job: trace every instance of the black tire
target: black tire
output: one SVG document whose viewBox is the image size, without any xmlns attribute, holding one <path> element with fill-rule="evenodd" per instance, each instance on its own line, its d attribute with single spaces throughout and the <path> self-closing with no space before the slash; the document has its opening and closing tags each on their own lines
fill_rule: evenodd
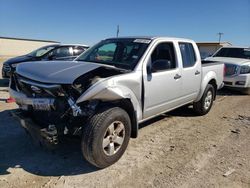
<svg viewBox="0 0 250 188">
<path fill-rule="evenodd" d="M 125 151 L 129 142 L 131 131 L 131 122 L 129 116 L 126 111 L 118 107 L 112 107 L 108 109 L 103 109 L 98 112 L 91 118 L 87 124 L 83 126 L 83 132 L 81 146 L 82 152 L 85 159 L 89 162 L 95 166 L 99 168 L 104 168 L 109 166 L 113 164 L 119 160 Z M 116 122 L 121 122 L 123 125 L 125 131 L 122 132 L 123 141 L 118 150 L 114 154 L 110 155 L 107 154 L 105 149 L 103 148 L 103 144 L 105 135 L 109 132 L 109 127 L 113 124 L 115 125 Z M 109 141 L 115 144 L 115 141 Z"/>
<path fill-rule="evenodd" d="M 199 115 L 203 115 L 207 114 L 210 110 L 213 104 L 213 102 L 215 98 L 215 88 L 212 86 L 214 85 L 208 84 L 204 92 L 202 97 L 201 98 L 198 102 L 194 102 L 193 104 L 193 108 L 195 112 Z M 212 99 L 209 106 L 205 108 L 206 98 L 209 92 L 212 94 Z"/>
<path fill-rule="evenodd" d="M 246 88 L 248 89 L 245 89 L 241 92 L 246 95 L 250 95 L 250 88 Z"/>
</svg>

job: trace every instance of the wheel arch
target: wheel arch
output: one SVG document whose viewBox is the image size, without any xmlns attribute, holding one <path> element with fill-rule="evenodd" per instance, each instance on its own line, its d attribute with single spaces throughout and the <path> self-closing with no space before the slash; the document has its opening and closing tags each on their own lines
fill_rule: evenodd
<svg viewBox="0 0 250 188">
<path fill-rule="evenodd" d="M 217 90 L 217 77 L 215 72 L 211 71 L 212 72 L 208 72 L 203 79 L 201 84 L 201 88 L 199 94 L 197 98 L 194 102 L 195 102 L 199 101 L 204 93 L 205 90 L 208 84 L 211 84 L 214 88 L 215 92 L 215 96 L 216 96 Z M 215 97 L 214 98 L 215 100 Z"/>
<path fill-rule="evenodd" d="M 214 87 L 214 93 L 215 91 L 214 96 L 214 101 L 216 99 L 217 89 L 217 83 L 215 79 L 212 79 L 207 83 L 210 84 Z"/>
<path fill-rule="evenodd" d="M 131 123 L 131 132 L 130 137 L 132 138 L 136 138 L 138 135 L 138 129 L 139 129 L 137 117 L 137 112 L 134 108 L 133 104 L 129 98 L 125 98 L 123 99 L 111 101 L 102 101 L 100 105 L 99 104 L 96 110 L 97 111 L 101 108 L 107 108 L 118 107 L 126 111 L 129 116 Z"/>
<path fill-rule="evenodd" d="M 117 106 L 125 110 L 128 114 L 130 118 L 131 122 L 131 136 L 132 138 L 136 138 L 138 135 L 138 128 L 139 130 L 138 125 L 137 116 L 137 112 L 134 108 L 132 103 L 130 99 L 123 99 L 119 100 L 117 104 L 119 105 Z"/>
<path fill-rule="evenodd" d="M 100 108 L 105 107 L 114 107 L 116 106 L 121 108 L 127 112 L 130 118 L 131 122 L 131 136 L 132 138 L 136 138 L 138 134 L 138 122 L 142 117 L 142 113 L 141 104 L 140 102 L 133 91 L 129 88 L 123 85 L 113 85 L 111 86 L 107 84 L 100 84 L 100 86 L 99 87 L 95 87 L 91 90 L 90 91 L 85 93 L 81 96 L 78 98 L 77 103 L 81 103 L 85 101 L 98 100 L 100 101 L 100 106 L 99 104 L 96 110 Z"/>
</svg>

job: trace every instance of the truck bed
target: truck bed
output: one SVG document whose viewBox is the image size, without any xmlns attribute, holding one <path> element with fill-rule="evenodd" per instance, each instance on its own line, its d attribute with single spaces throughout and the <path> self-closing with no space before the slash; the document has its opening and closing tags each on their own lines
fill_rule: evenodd
<svg viewBox="0 0 250 188">
<path fill-rule="evenodd" d="M 224 63 L 216 62 L 214 62 L 210 61 L 209 63 L 208 63 L 203 64 L 202 62 L 202 72 L 203 76 L 209 74 L 215 74 L 217 79 L 217 83 L 223 83 L 224 67 Z M 221 85 L 217 84 L 217 89 L 219 89 L 224 85 Z"/>
<path fill-rule="evenodd" d="M 221 63 L 221 62 L 209 60 L 203 60 L 201 61 L 202 65 L 209 64 Z"/>
</svg>

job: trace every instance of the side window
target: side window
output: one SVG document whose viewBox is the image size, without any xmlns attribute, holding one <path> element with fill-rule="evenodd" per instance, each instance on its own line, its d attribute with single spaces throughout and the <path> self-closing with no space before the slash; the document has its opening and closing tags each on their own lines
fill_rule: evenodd
<svg viewBox="0 0 250 188">
<path fill-rule="evenodd" d="M 85 51 L 86 50 L 82 47 L 76 46 L 77 47 L 73 47 L 73 55 L 76 56 L 80 55 L 81 53 Z"/>
<path fill-rule="evenodd" d="M 194 66 L 196 61 L 196 58 L 193 46 L 191 43 L 179 43 L 179 45 L 182 57 L 183 67 L 185 68 Z"/>
<path fill-rule="evenodd" d="M 244 54 L 244 58 L 249 59 L 250 59 L 250 47 L 248 50 L 247 48 L 243 50 L 245 51 L 243 52 Z"/>
<path fill-rule="evenodd" d="M 45 54 L 47 51 L 46 49 L 40 49 L 42 50 L 38 50 L 35 55 L 37 57 L 39 57 Z"/>
<path fill-rule="evenodd" d="M 175 52 L 174 48 L 173 43 L 167 42 L 166 43 L 162 43 L 158 44 L 151 55 L 151 59 L 152 67 L 153 71 L 157 72 L 158 71 L 162 71 L 170 69 L 172 69 L 176 68 Z M 158 70 L 153 70 L 156 69 Z"/>
<path fill-rule="evenodd" d="M 62 47 L 58 48 L 52 51 L 51 53 L 52 53 L 51 55 L 55 58 L 59 58 L 63 57 L 72 56 L 72 52 L 71 54 L 72 50 L 71 47 Z"/>
</svg>

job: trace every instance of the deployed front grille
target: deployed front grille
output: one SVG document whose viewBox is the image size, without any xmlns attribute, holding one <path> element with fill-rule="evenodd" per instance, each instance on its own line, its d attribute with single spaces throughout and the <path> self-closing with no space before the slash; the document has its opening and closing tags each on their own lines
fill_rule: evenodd
<svg viewBox="0 0 250 188">
<path fill-rule="evenodd" d="M 10 71 L 11 73 L 11 67 L 7 64 L 3 64 L 3 69 L 4 71 L 9 73 Z"/>
<path fill-rule="evenodd" d="M 237 74 L 238 66 L 237 65 L 229 64 L 225 64 L 225 76 L 232 76 Z"/>
</svg>

